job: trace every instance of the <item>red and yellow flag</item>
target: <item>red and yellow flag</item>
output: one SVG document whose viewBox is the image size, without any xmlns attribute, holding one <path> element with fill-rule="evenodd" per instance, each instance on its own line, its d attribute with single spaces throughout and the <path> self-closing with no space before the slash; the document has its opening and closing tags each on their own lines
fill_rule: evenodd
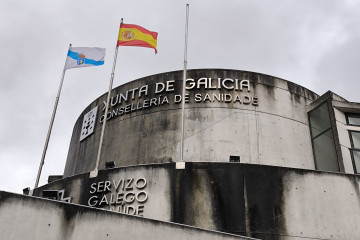
<svg viewBox="0 0 360 240">
<path fill-rule="evenodd" d="M 157 48 L 156 50 L 157 42 L 157 37 L 158 33 L 154 32 L 152 32 L 140 26 L 132 24 L 125 24 L 121 23 L 118 37 L 117 46 L 131 46 L 146 47 L 155 49 L 155 53 L 157 53 Z"/>
</svg>

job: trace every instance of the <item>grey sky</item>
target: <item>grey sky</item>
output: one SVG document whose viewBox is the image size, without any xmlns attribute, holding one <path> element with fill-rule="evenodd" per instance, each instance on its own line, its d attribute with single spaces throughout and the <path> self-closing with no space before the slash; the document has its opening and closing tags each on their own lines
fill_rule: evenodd
<svg viewBox="0 0 360 240">
<path fill-rule="evenodd" d="M 47 175 L 62 174 L 74 123 L 87 105 L 107 91 L 120 19 L 124 18 L 125 23 L 137 24 L 158 33 L 158 55 L 148 48 L 120 47 L 114 83 L 114 87 L 135 79 L 157 73 L 183 69 L 185 9 L 186 2 L 190 4 L 188 61 L 188 68 L 226 68 L 259 72 L 283 78 L 308 88 L 321 95 L 329 89 L 350 101 L 360 102 L 360 97 L 357 93 L 360 86 L 358 78 L 360 74 L 360 1 L 356 0 L 214 0 L 185 1 L 181 0 L 83 1 L 56 0 L 50 1 L 23 1 L 5 0 L 0 3 L 0 44 L 2 59 L 0 66 L 0 106 L 2 114 L 0 128 L 0 190 L 19 192 L 27 186 L 33 188 L 68 47 L 71 42 L 74 47 L 106 47 L 107 53 L 104 66 L 91 68 L 71 69 L 67 71 L 40 184 L 46 183 Z"/>
</svg>

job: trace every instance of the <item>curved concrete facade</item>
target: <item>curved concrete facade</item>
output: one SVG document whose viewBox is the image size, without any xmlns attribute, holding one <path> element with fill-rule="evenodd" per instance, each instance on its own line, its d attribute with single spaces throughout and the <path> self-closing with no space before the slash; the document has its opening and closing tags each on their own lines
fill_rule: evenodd
<svg viewBox="0 0 360 240">
<path fill-rule="evenodd" d="M 308 125 L 307 105 L 319 97 L 314 92 L 293 83 L 271 76 L 258 73 L 234 70 L 214 69 L 197 69 L 188 71 L 185 112 L 184 160 L 188 162 L 195 161 L 228 162 L 231 155 L 240 157 L 240 162 L 247 163 L 311 169 L 315 169 Z M 174 162 L 179 161 L 181 132 L 181 108 L 182 70 L 145 77 L 115 88 L 112 92 L 107 124 L 105 131 L 103 148 L 99 169 L 105 168 L 105 162 L 115 161 L 116 166 L 124 166 L 141 164 Z M 91 171 L 95 166 L 101 130 L 106 93 L 89 105 L 79 117 L 74 128 L 63 177 Z M 94 121 L 94 126 L 90 126 L 90 121 Z M 91 128 L 92 133 L 85 133 Z M 86 136 L 80 141 L 82 135 Z"/>
</svg>

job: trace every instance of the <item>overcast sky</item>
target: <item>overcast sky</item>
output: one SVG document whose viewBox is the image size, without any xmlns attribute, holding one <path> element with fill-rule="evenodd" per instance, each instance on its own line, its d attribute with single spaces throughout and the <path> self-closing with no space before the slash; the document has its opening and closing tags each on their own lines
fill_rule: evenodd
<svg viewBox="0 0 360 240">
<path fill-rule="evenodd" d="M 104 66 L 67 70 L 44 167 L 40 185 L 46 184 L 48 175 L 62 175 L 74 124 L 80 114 L 90 103 L 108 90 L 120 19 L 124 17 L 124 23 L 136 24 L 158 33 L 158 54 L 149 48 L 120 47 L 114 82 L 114 87 L 142 77 L 158 73 L 183 69 L 183 61 L 186 2 L 190 4 L 188 59 L 188 68 L 226 68 L 259 72 L 283 78 L 308 88 L 321 95 L 329 89 L 350 101 L 359 102 L 360 77 L 360 0 L 197 0 L 193 1 L 173 0 L 90 1 L 62 0 L 35 0 L 31 1 L 3 0 L 0 4 L 0 51 L 2 61 L 0 65 L 0 105 L 1 113 L 0 136 L 0 190 L 20 193 L 25 186 L 33 188 L 41 157 L 69 43 L 76 47 L 103 47 L 108 50 Z"/>
</svg>

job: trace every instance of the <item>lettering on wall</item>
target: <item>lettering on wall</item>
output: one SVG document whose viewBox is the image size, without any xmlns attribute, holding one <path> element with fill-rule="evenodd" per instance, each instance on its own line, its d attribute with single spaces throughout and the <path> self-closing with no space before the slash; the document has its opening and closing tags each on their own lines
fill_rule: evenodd
<svg viewBox="0 0 360 240">
<path fill-rule="evenodd" d="M 153 86 L 145 85 L 127 90 L 112 96 L 109 105 L 109 110 L 107 114 L 107 120 L 135 112 L 164 105 L 175 104 L 179 104 L 184 100 L 187 103 L 204 103 L 208 104 L 217 103 L 222 103 L 236 105 L 247 105 L 255 107 L 259 105 L 259 101 L 257 97 L 252 94 L 250 80 L 244 79 L 243 80 L 228 78 L 207 78 L 203 77 L 196 80 L 191 78 L 186 79 L 186 93 L 183 99 L 181 94 L 175 94 L 175 80 L 168 80 L 164 82 L 156 82 Z M 94 111 L 96 116 L 97 108 L 95 108 L 84 116 L 84 121 L 80 138 L 80 141 L 89 136 L 94 128 L 94 125 L 89 125 L 90 123 L 95 124 L 93 121 Z M 102 113 L 98 119 L 99 123 L 103 123 L 105 117 L 106 101 L 100 107 Z"/>
<path fill-rule="evenodd" d="M 141 178 L 126 178 L 122 179 L 101 181 L 90 184 L 90 189 L 89 191 L 91 195 L 87 202 L 88 206 L 100 208 L 104 208 L 109 210 L 123 213 L 131 215 L 143 216 L 145 209 L 145 205 L 148 200 L 148 193 L 145 191 L 147 186 L 147 182 L 145 178 L 139 177 Z"/>
<path fill-rule="evenodd" d="M 214 102 L 240 104 L 258 106 L 258 97 L 250 95 L 251 89 L 249 80 L 242 80 L 227 78 L 219 78 L 215 79 L 209 78 L 200 78 L 197 81 L 189 77 L 186 81 L 186 88 L 187 92 L 202 90 L 208 90 L 206 91 L 202 91 L 192 96 L 188 93 L 185 94 L 184 99 L 185 103 L 201 103 Z M 182 102 L 182 98 L 181 94 L 170 94 L 175 92 L 175 80 L 167 80 L 169 81 L 155 83 L 154 92 L 156 97 L 146 98 L 149 94 L 149 85 L 144 85 L 138 88 L 131 89 L 111 97 L 110 108 L 107 117 L 108 120 L 120 116 L 145 109 L 173 103 L 178 104 Z M 102 112 L 105 112 L 106 101 L 103 101 Z M 100 118 L 100 123 L 102 123 L 105 117 L 103 114 Z M 136 98 L 138 100 L 134 102 Z"/>
</svg>

